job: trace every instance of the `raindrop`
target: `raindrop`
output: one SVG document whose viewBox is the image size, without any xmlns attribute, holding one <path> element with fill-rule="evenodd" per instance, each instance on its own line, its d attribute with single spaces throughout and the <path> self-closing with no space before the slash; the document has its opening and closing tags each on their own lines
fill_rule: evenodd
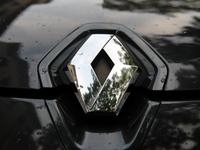
<svg viewBox="0 0 200 150">
<path fill-rule="evenodd" d="M 48 70 L 44 68 L 43 67 L 42 72 L 46 73 L 47 71 Z"/>
<path fill-rule="evenodd" d="M 165 82 L 165 78 L 162 78 L 161 81 L 163 84 Z"/>
<path fill-rule="evenodd" d="M 163 68 L 165 68 L 165 65 L 160 66 Z"/>
<path fill-rule="evenodd" d="M 16 145 L 17 143 L 18 145 L 21 141 L 21 139 L 17 139 Z"/>
<path fill-rule="evenodd" d="M 20 132 L 18 132 L 17 134 L 17 138 L 19 136 Z"/>
<path fill-rule="evenodd" d="M 114 89 L 113 94 L 117 94 L 117 90 L 115 90 Z"/>
<path fill-rule="evenodd" d="M 43 133 L 39 131 L 38 130 L 37 135 L 41 135 Z"/>
</svg>

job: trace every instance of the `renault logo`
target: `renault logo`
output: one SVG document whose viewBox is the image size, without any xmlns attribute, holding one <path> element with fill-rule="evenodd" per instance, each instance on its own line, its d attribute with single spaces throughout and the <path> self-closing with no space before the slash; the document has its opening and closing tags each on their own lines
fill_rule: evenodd
<svg viewBox="0 0 200 150">
<path fill-rule="evenodd" d="M 121 107 L 120 103 L 123 103 L 123 99 L 127 98 L 126 91 L 132 79 L 138 68 L 134 61 L 125 48 L 115 35 L 108 34 L 92 34 L 89 38 L 81 47 L 75 55 L 70 61 L 68 65 L 68 70 L 66 73 L 71 75 L 71 79 L 74 83 L 78 91 L 76 95 L 82 104 L 83 108 L 85 112 L 100 111 L 106 111 L 118 113 L 117 111 L 119 106 Z"/>
<path fill-rule="evenodd" d="M 134 99 L 133 92 L 134 94 L 134 88 L 142 87 L 151 90 L 163 90 L 164 88 L 167 77 L 167 68 L 164 59 L 155 51 L 153 47 L 131 30 L 119 24 L 94 23 L 81 26 L 68 35 L 59 43 L 42 59 L 38 67 L 42 88 L 50 88 L 62 86 L 66 89 L 66 98 L 61 98 L 63 103 L 71 101 L 71 103 L 79 101 L 85 113 L 90 114 L 97 114 L 96 112 L 103 114 L 105 113 L 118 114 L 127 98 L 129 96 Z M 81 111 L 81 107 L 76 108 Z"/>
<path fill-rule="evenodd" d="M 168 76 L 168 70 L 166 62 L 152 46 L 130 29 L 122 25 L 111 23 L 90 23 L 81 26 L 70 33 L 58 43 L 46 54 L 38 65 L 38 72 L 41 83 L 41 88 L 47 89 L 52 89 L 52 92 L 56 92 L 54 98 L 45 100 L 45 103 L 57 129 L 66 146 L 71 146 L 75 149 L 87 149 L 91 145 L 91 141 L 99 140 L 103 141 L 113 137 L 116 144 L 116 138 L 121 140 L 122 135 L 121 149 L 126 149 L 130 144 L 133 149 L 138 147 L 138 141 L 142 141 L 149 129 L 160 104 L 159 102 L 152 102 L 148 97 L 149 91 L 164 91 L 167 86 Z M 75 130 L 79 134 L 73 134 Z M 98 148 L 100 142 L 94 148 Z M 137 132 L 126 132 L 135 130 Z"/>
</svg>

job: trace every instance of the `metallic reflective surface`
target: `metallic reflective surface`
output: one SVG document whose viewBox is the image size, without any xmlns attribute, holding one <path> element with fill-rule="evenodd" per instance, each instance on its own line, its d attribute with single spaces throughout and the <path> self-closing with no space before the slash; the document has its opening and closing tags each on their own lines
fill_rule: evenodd
<svg viewBox="0 0 200 150">
<path fill-rule="evenodd" d="M 105 34 L 92 34 L 89 38 L 78 51 L 72 59 L 68 65 L 68 68 L 71 75 L 74 83 L 76 86 L 80 97 L 85 108 L 84 108 L 86 112 L 95 111 L 111 111 L 115 112 L 123 97 L 138 67 L 136 66 L 134 61 L 128 53 L 128 52 L 123 46 L 119 40 L 113 35 Z M 105 51 L 110 59 L 114 65 L 105 81 L 101 86 L 101 84 L 91 64 L 97 56 L 101 51 Z M 105 70 L 100 70 L 103 72 Z"/>
</svg>

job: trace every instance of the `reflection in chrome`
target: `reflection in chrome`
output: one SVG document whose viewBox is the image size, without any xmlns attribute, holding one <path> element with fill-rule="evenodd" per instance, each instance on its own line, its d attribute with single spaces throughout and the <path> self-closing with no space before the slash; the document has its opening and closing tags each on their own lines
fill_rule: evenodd
<svg viewBox="0 0 200 150">
<path fill-rule="evenodd" d="M 85 112 L 98 111 L 103 111 L 116 112 L 121 102 L 124 97 L 126 91 L 133 77 L 136 72 L 138 67 L 136 65 L 134 61 L 120 41 L 118 40 L 116 36 L 109 34 L 92 34 L 89 38 L 82 46 L 71 60 L 67 66 L 70 73 L 72 79 L 71 79 L 74 83 L 77 89 L 79 98 L 84 108 Z M 110 60 L 114 64 L 111 70 L 103 84 L 101 83 L 96 74 L 92 65 L 92 63 L 101 51 L 104 51 L 108 56 Z"/>
</svg>

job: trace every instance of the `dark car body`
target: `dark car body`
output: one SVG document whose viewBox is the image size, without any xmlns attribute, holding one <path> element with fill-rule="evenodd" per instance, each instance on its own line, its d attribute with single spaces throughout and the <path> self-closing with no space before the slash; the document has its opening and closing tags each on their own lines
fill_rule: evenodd
<svg viewBox="0 0 200 150">
<path fill-rule="evenodd" d="M 63 0 L 12 0 L 8 1 L 2 0 L 0 4 L 0 132 L 0 149 L 103 149 L 139 149 L 144 150 L 167 149 L 199 149 L 200 133 L 200 98 L 199 94 L 200 88 L 200 3 L 198 0 L 163 1 L 165 0 L 141 0 L 143 1 L 125 0 L 80 1 L 74 0 L 65 1 Z M 142 87 L 132 87 L 130 96 L 125 103 L 121 111 L 117 117 L 103 116 L 87 116 L 83 111 L 78 101 L 69 85 L 60 85 L 49 88 L 43 86 L 39 66 L 43 59 L 57 46 L 73 33 L 87 24 L 114 24 L 121 25 L 137 34 L 143 40 L 151 45 L 155 51 L 155 54 L 165 63 L 167 70 L 166 79 L 161 81 L 163 85 L 162 90 L 155 90 Z"/>
</svg>

